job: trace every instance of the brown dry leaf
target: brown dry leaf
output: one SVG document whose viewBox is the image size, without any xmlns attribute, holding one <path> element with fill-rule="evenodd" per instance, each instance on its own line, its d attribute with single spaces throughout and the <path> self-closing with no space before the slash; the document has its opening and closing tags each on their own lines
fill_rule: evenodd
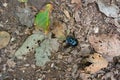
<svg viewBox="0 0 120 80">
<path fill-rule="evenodd" d="M 81 1 L 82 0 L 71 0 L 71 3 L 74 4 L 74 3 L 77 4 L 77 8 L 78 8 L 82 6 Z"/>
<path fill-rule="evenodd" d="M 74 15 L 75 17 L 76 22 L 80 22 L 80 16 L 78 12 L 79 11 L 75 11 Z"/>
<path fill-rule="evenodd" d="M 91 62 L 92 64 L 89 66 L 85 68 L 86 73 L 87 72 L 94 73 L 98 71 L 103 68 L 107 67 L 108 63 L 108 61 L 102 57 L 103 56 L 97 53 L 93 53 L 95 54 L 91 54 L 89 57 L 88 59 L 87 57 L 87 61 Z"/>
<path fill-rule="evenodd" d="M 71 18 L 69 12 L 66 10 L 63 11 L 67 18 L 70 19 Z"/>
<path fill-rule="evenodd" d="M 82 73 L 81 71 L 80 76 L 81 80 L 88 80 L 88 79 L 90 76 L 90 74 Z"/>
<path fill-rule="evenodd" d="M 55 38 L 56 37 L 59 39 L 64 40 L 65 38 L 65 31 L 63 26 L 61 22 L 54 22 L 53 25 L 54 25 L 54 29 L 51 31 L 55 34 Z"/>
<path fill-rule="evenodd" d="M 102 34 L 103 35 L 95 36 L 96 35 L 89 36 L 89 41 L 91 45 L 95 50 L 95 51 L 99 53 L 105 58 L 109 61 L 112 61 L 113 57 L 118 56 L 120 55 L 120 40 L 118 38 L 119 36 L 115 34 L 114 35 L 110 35 Z"/>
<path fill-rule="evenodd" d="M 10 38 L 10 34 L 8 32 L 4 31 L 0 31 L 0 49 L 6 47 L 9 42 Z"/>
<path fill-rule="evenodd" d="M 81 3 L 81 0 L 71 0 L 71 3 L 76 3 L 77 4 Z"/>
<path fill-rule="evenodd" d="M 7 63 L 8 67 L 13 68 L 17 65 L 16 64 L 13 60 L 9 59 L 8 58 Z"/>
</svg>

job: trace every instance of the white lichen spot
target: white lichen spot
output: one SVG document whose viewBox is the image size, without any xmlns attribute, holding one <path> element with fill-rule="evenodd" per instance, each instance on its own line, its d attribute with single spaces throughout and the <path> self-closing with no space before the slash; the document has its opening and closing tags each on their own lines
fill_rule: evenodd
<svg viewBox="0 0 120 80">
<path fill-rule="evenodd" d="M 4 5 L 2 6 L 7 7 L 8 4 L 6 2 L 2 4 Z"/>
<path fill-rule="evenodd" d="M 93 28 L 94 32 L 94 33 L 98 33 L 99 31 L 99 27 L 95 27 Z"/>
</svg>

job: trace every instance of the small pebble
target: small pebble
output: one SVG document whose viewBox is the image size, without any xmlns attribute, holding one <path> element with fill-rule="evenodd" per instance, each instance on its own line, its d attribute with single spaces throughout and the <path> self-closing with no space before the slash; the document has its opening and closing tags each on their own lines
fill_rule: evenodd
<svg viewBox="0 0 120 80">
<path fill-rule="evenodd" d="M 3 3 L 3 6 L 6 7 L 7 7 L 8 4 L 7 3 Z"/>
<path fill-rule="evenodd" d="M 25 70 L 22 70 L 23 73 L 25 73 Z"/>
<path fill-rule="evenodd" d="M 27 67 L 31 65 L 29 64 L 25 64 L 26 65 L 23 65 Z"/>
<path fill-rule="evenodd" d="M 54 63 L 53 64 L 52 62 L 51 67 L 54 67 Z"/>
<path fill-rule="evenodd" d="M 15 41 L 15 38 L 13 36 L 11 39 L 11 42 Z"/>
<path fill-rule="evenodd" d="M 68 68 L 67 71 L 71 71 L 72 69 L 73 68 Z"/>
<path fill-rule="evenodd" d="M 36 68 L 36 67 L 33 63 L 31 66 L 32 68 Z"/>
<path fill-rule="evenodd" d="M 40 77 L 38 80 L 42 80 Z"/>
<path fill-rule="evenodd" d="M 63 57 L 60 53 L 58 56 L 58 59 L 62 59 Z"/>
<path fill-rule="evenodd" d="M 99 31 L 99 27 L 94 27 L 93 30 L 94 28 L 94 33 L 98 33 Z"/>
</svg>

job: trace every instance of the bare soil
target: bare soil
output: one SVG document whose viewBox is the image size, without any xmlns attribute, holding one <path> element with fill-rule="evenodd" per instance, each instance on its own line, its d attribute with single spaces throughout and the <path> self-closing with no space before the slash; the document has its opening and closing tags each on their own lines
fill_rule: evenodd
<svg viewBox="0 0 120 80">
<path fill-rule="evenodd" d="M 27 6 L 29 6 L 30 7 L 32 16 L 36 16 L 34 15 L 47 3 L 52 3 L 54 7 L 54 9 L 52 13 L 52 20 L 57 20 L 61 22 L 65 25 L 65 28 L 70 30 L 71 34 L 74 32 L 74 34 L 79 43 L 76 47 L 72 47 L 64 48 L 62 45 L 59 47 L 64 49 L 59 49 L 58 53 L 53 53 L 51 57 L 51 61 L 46 64 L 45 66 L 41 67 L 39 67 L 35 65 L 34 52 L 31 52 L 31 54 L 29 54 L 25 60 L 19 60 L 13 57 L 13 56 L 15 52 L 22 44 L 29 35 L 31 35 L 31 32 L 34 31 L 34 27 L 28 27 L 25 25 L 21 24 L 17 15 L 16 14 L 18 11 L 18 7 L 22 7 L 21 8 L 25 7 L 24 3 L 21 3 L 16 0 L 0 0 L 0 30 L 2 31 L 6 31 L 11 34 L 11 39 L 12 39 L 6 47 L 2 49 L 0 49 L 0 80 L 119 80 L 120 78 L 120 57 L 116 57 L 113 61 L 109 63 L 108 67 L 99 71 L 98 73 L 92 74 L 87 73 L 83 73 L 80 71 L 80 67 L 84 67 L 86 65 L 80 65 L 82 59 L 87 55 L 94 52 L 94 50 L 90 45 L 88 41 L 88 36 L 94 33 L 95 33 L 96 28 L 99 28 L 99 32 L 97 33 L 98 35 L 103 33 L 106 34 L 120 34 L 117 30 L 116 26 L 110 23 L 106 23 L 105 20 L 107 18 L 104 14 L 99 11 L 98 6 L 94 2 L 84 6 L 84 2 L 80 3 L 83 5 L 79 6 L 76 4 L 72 4 L 70 0 L 28 0 L 28 2 Z M 65 10 L 69 12 L 69 15 L 64 13 Z M 7 6 L 4 6 L 5 3 L 7 3 Z M 70 16 L 70 18 L 68 17 L 66 16 Z M 53 26 L 55 25 L 51 25 L 51 27 Z M 113 77 L 115 78 L 111 78 L 111 76 Z"/>
</svg>

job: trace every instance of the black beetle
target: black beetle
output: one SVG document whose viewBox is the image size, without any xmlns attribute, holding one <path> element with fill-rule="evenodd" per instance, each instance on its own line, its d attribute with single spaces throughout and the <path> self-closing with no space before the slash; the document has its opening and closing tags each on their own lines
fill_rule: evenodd
<svg viewBox="0 0 120 80">
<path fill-rule="evenodd" d="M 71 36 L 67 36 L 66 39 L 66 44 L 71 46 L 74 47 L 78 45 L 78 40 L 75 38 Z"/>
</svg>

